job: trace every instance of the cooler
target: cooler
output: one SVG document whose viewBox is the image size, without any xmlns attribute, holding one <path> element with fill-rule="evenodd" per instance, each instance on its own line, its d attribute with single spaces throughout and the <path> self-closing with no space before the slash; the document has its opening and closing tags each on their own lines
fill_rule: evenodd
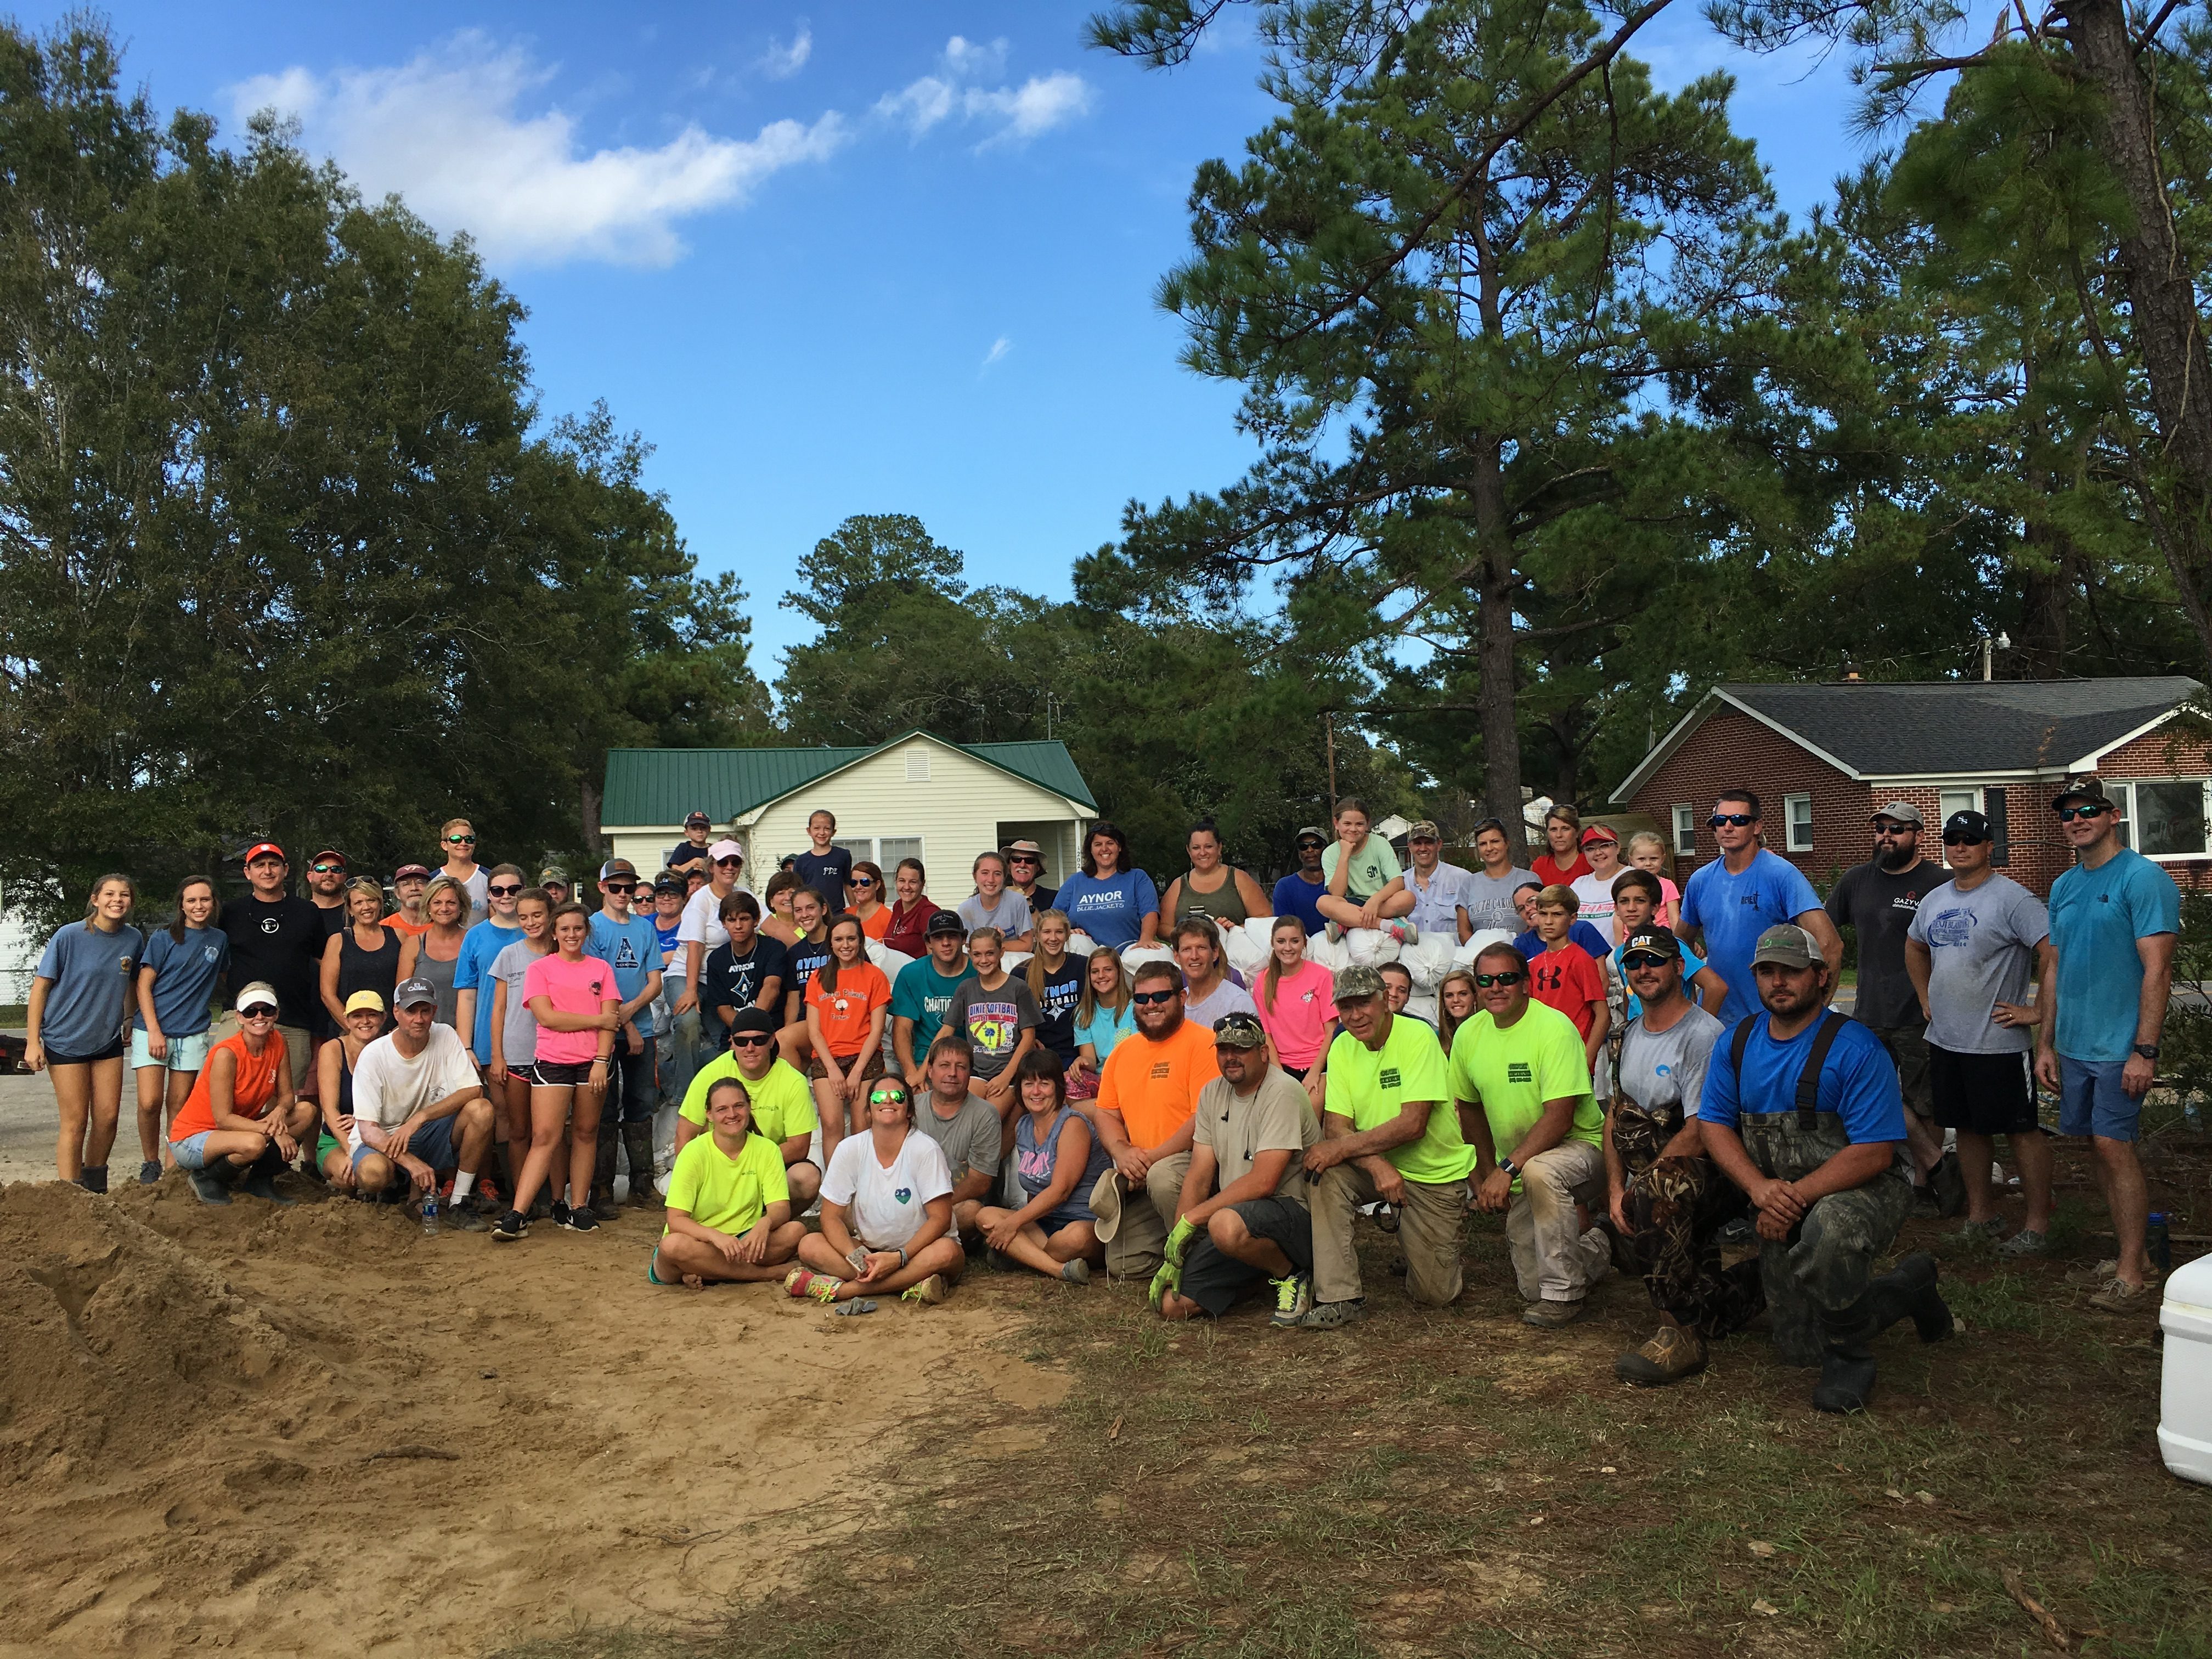
<svg viewBox="0 0 2212 1659">
<path fill-rule="evenodd" d="M 2174 1270 L 2166 1280 L 2160 1321 L 2165 1335 L 2160 1425 L 2157 1435 L 2162 1458 L 2171 1472 L 2185 1479 L 2212 1486 L 2212 1253 Z"/>
</svg>

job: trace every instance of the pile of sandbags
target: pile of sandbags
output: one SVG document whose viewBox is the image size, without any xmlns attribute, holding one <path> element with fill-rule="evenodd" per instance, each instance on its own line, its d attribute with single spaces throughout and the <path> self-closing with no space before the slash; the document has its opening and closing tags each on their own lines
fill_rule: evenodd
<svg viewBox="0 0 2212 1659">
<path fill-rule="evenodd" d="M 1416 996 L 1432 993 L 1455 962 L 1455 945 L 1447 935 L 1424 935 L 1413 944 L 1401 947 L 1397 959 L 1411 974 Z"/>
<path fill-rule="evenodd" d="M 1492 944 L 1511 944 L 1515 936 L 1503 929 L 1488 929 L 1476 931 L 1451 953 L 1451 966 L 1471 968 L 1478 954 Z"/>
<path fill-rule="evenodd" d="M 1066 953 L 1076 960 L 1087 962 L 1091 955 L 1099 948 L 1096 941 L 1085 933 L 1079 929 L 1072 933 L 1066 948 Z"/>
<path fill-rule="evenodd" d="M 1125 948 L 1121 953 L 1121 959 L 1125 969 L 1133 975 L 1140 966 L 1153 962 L 1174 963 L 1174 954 L 1166 945 L 1135 944 Z"/>
</svg>

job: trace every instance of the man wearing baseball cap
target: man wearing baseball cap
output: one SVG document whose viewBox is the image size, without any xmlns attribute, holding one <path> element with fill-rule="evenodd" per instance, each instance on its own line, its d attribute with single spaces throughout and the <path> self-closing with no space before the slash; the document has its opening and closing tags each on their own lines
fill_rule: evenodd
<svg viewBox="0 0 2212 1659">
<path fill-rule="evenodd" d="M 1905 1164 L 1904 1111 L 1896 1071 L 1879 1038 L 1864 1025 L 1826 1007 L 1833 972 L 1820 942 L 1806 929 L 1787 922 L 1766 929 L 1750 957 L 1765 1012 L 1741 1022 L 1711 1053 L 1698 1115 L 1705 1150 L 1758 1211 L 1761 1279 L 1778 1352 L 1785 1364 L 1821 1367 L 1811 1401 L 1817 1410 L 1844 1413 L 1865 1408 L 1876 1380 L 1872 1340 L 1899 1319 L 1911 1316 L 1923 1344 L 1951 1336 L 1954 1321 L 1936 1289 L 1936 1262 L 1918 1251 L 1877 1279 L 1872 1263 L 1890 1247 L 1913 1201 Z"/>
<path fill-rule="evenodd" d="M 343 892 L 349 874 L 349 862 L 342 853 L 332 848 L 318 851 L 309 861 L 307 878 L 307 898 L 323 915 L 325 938 L 344 932 L 349 922 Z"/>
<path fill-rule="evenodd" d="M 681 872 L 696 866 L 703 872 L 707 868 L 712 821 L 704 811 L 695 811 L 687 815 L 684 823 L 684 840 L 672 848 L 663 866 Z"/>
<path fill-rule="evenodd" d="M 2118 1254 L 2099 1263 L 2093 1276 L 2102 1285 L 2091 1305 L 2112 1312 L 2157 1306 L 2145 1245 L 2148 1193 L 2136 1149 L 2142 1097 L 2154 1079 L 2180 921 L 2179 888 L 2165 870 L 2121 842 L 2119 809 L 2094 776 L 2072 779 L 2051 803 L 2078 863 L 2052 886 L 2048 915 L 2057 970 L 2044 976 L 2035 1075 L 2061 1097 L 2060 1133 L 2091 1137 L 2099 1186 L 2112 1216 Z"/>
<path fill-rule="evenodd" d="M 1364 1286 L 1352 1232 L 1358 1207 L 1379 1200 L 1397 1209 L 1409 1298 L 1424 1306 L 1448 1306 L 1464 1288 L 1460 1248 L 1468 1177 L 1476 1160 L 1452 1105 L 1446 1060 L 1436 1035 L 1423 1021 L 1389 1012 L 1383 980 L 1374 968 L 1352 966 L 1336 974 L 1332 994 L 1341 1028 L 1328 1051 L 1322 1137 L 1304 1155 L 1314 1238 L 1313 1305 L 1298 1322 L 1302 1328 L 1328 1329 L 1352 1323 L 1364 1316 Z"/>
<path fill-rule="evenodd" d="M 394 872 L 392 884 L 396 902 L 395 912 L 383 919 L 383 926 L 418 939 L 428 932 L 430 923 L 423 910 L 424 895 L 432 873 L 423 864 L 410 864 L 399 866 Z"/>
<path fill-rule="evenodd" d="M 941 908 L 931 915 L 924 931 L 926 955 L 902 967 L 893 984 L 891 1007 L 894 1057 L 910 1089 L 920 1089 L 927 1084 L 927 1058 L 961 985 L 979 976 L 965 954 L 966 927 L 956 911 Z"/>
<path fill-rule="evenodd" d="M 1946 881 L 1946 871 L 1922 850 L 1923 814 L 1911 802 L 1899 799 L 1883 805 L 1870 819 L 1874 857 L 1843 872 L 1826 901 L 1826 910 L 1837 927 L 1855 928 L 1857 949 L 1857 975 L 1852 1015 L 1881 1037 L 1899 1070 L 1914 1174 L 1932 1213 L 1957 1215 L 1966 1206 L 1966 1188 L 1958 1157 L 1944 1153 L 1942 1135 L 1932 1121 L 1927 1022 L 1905 960 L 1907 935 L 1923 899 Z"/>
<path fill-rule="evenodd" d="M 632 910 L 639 878 L 631 860 L 617 857 L 603 862 L 597 878 L 602 907 L 589 918 L 586 953 L 606 963 L 613 974 L 624 1024 L 617 1035 L 609 1067 L 607 1097 L 602 1110 L 594 1182 L 594 1209 L 602 1196 L 611 1205 L 618 1137 L 629 1170 L 629 1201 L 634 1207 L 655 1207 L 660 1197 L 654 1182 L 653 1118 L 658 1103 L 654 1084 L 656 1048 L 653 1012 L 662 985 L 661 958 L 654 924 Z"/>
<path fill-rule="evenodd" d="M 1410 866 L 1404 876 L 1407 890 L 1414 895 L 1415 903 L 1410 916 L 1423 939 L 1445 939 L 1455 944 L 1465 942 L 1472 932 L 1467 890 L 1469 872 L 1440 860 L 1441 836 L 1436 823 L 1424 819 L 1413 824 L 1407 831 Z"/>
<path fill-rule="evenodd" d="M 1723 1270 L 1719 1232 L 1747 1211 L 1744 1193 L 1705 1156 L 1697 1112 L 1712 1048 L 1723 1032 L 1718 1018 L 1692 1003 L 1685 985 L 1682 947 L 1668 927 L 1648 923 L 1631 930 L 1620 946 L 1620 964 L 1639 1006 L 1625 1033 L 1604 1140 L 1609 1212 L 1642 1273 L 1662 1328 L 1648 1343 L 1616 1360 L 1620 1380 L 1648 1386 L 1674 1382 L 1705 1369 L 1707 1343 L 1743 1328 L 1765 1305 L 1757 1261 Z"/>
<path fill-rule="evenodd" d="M 1310 938 L 1322 932 L 1328 923 L 1317 907 L 1317 901 L 1327 894 L 1328 879 L 1322 865 L 1330 837 L 1316 825 L 1299 828 L 1295 839 L 1296 870 L 1277 880 L 1271 897 L 1275 915 L 1298 917 Z"/>
<path fill-rule="evenodd" d="M 353 1117 L 349 1147 L 358 1190 L 365 1197 L 394 1200 L 435 1192 L 441 1170 L 456 1169 L 447 1215 L 462 1231 L 483 1231 L 489 1206 L 474 1187 L 492 1146 L 494 1115 L 465 1047 L 453 1029 L 436 1023 L 436 988 L 420 977 L 401 982 L 393 991 L 394 1028 L 363 1048 L 353 1073 Z"/>
<path fill-rule="evenodd" d="M 296 1095 L 304 1086 L 313 1046 L 310 1036 L 320 1021 L 319 963 L 327 933 L 323 911 L 289 890 L 289 862 L 282 848 L 271 841 L 250 846 L 242 860 L 250 893 L 223 904 L 219 924 L 231 942 L 228 982 L 239 988 L 258 981 L 273 989 L 277 1000 L 277 1033 L 284 1042 L 292 1090 Z M 218 1039 L 240 1029 L 235 1013 L 218 1023 Z"/>
<path fill-rule="evenodd" d="M 743 1082 L 750 1097 L 756 1131 L 778 1146 L 793 1208 L 804 1212 L 818 1195 L 823 1170 L 811 1158 L 811 1144 L 820 1121 L 811 1089 L 803 1072 L 780 1057 L 775 1040 L 780 1022 L 764 1009 L 748 1007 L 738 1009 L 730 1028 L 728 1049 L 699 1070 L 690 1081 L 679 1108 L 674 1138 L 678 1152 L 708 1127 L 708 1097 L 714 1082 L 733 1077 Z"/>
</svg>

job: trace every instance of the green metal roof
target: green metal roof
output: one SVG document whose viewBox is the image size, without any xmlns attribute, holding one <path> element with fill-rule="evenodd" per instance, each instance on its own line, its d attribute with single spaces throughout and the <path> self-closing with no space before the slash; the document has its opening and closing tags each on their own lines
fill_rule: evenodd
<svg viewBox="0 0 2212 1659">
<path fill-rule="evenodd" d="M 1097 811 L 1097 804 L 1064 743 L 1042 741 L 958 744 L 921 731 L 909 731 L 873 747 L 812 747 L 672 750 L 619 749 L 609 750 L 600 820 L 608 826 L 678 825 L 691 811 L 704 811 L 719 825 L 808 786 L 826 775 L 921 735 Z"/>
</svg>

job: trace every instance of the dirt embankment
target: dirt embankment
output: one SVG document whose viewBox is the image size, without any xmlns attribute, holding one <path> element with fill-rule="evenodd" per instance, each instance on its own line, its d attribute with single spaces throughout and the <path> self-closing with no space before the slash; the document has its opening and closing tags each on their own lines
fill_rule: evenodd
<svg viewBox="0 0 2212 1659">
<path fill-rule="evenodd" d="M 1061 1381 L 993 1350 L 1010 1317 L 969 1286 L 939 1310 L 893 1305 L 869 1319 L 836 1318 L 763 1285 L 689 1293 L 648 1285 L 643 1267 L 656 1224 L 632 1218 L 586 1238 L 541 1226 L 522 1244 L 495 1249 L 483 1235 L 425 1238 L 408 1218 L 340 1200 L 276 1211 L 244 1197 L 225 1210 L 198 1206 L 174 1174 L 160 1187 L 99 1198 L 54 1183 L 0 1188 L 0 1654 L 161 1653 L 199 1645 L 250 1654 L 472 1653 L 575 1622 L 697 1617 L 788 1575 L 802 1552 L 851 1529 L 882 1503 L 889 1456 L 922 1425 L 932 1436 L 991 1434 L 999 1408 L 1055 1395 Z"/>
</svg>

